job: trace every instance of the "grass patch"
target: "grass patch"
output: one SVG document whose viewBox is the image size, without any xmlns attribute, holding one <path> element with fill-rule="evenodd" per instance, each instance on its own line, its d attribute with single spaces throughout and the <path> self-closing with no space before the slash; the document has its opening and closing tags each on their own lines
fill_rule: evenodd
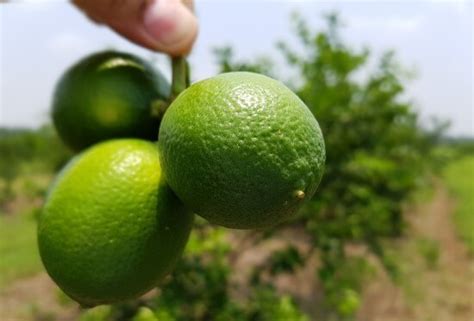
<svg viewBox="0 0 474 321">
<path fill-rule="evenodd" d="M 467 244 L 471 252 L 474 253 L 474 155 L 471 155 L 452 162 L 446 168 L 444 172 L 444 179 L 450 191 L 457 200 L 456 209 L 454 216 L 454 221 L 459 234 Z"/>
<path fill-rule="evenodd" d="M 5 216 L 0 216 L 0 289 L 4 287 L 14 280 L 23 277 L 34 274 L 42 269 L 36 242 L 36 221 L 34 215 L 34 211 L 30 211 L 26 213 Z"/>
</svg>

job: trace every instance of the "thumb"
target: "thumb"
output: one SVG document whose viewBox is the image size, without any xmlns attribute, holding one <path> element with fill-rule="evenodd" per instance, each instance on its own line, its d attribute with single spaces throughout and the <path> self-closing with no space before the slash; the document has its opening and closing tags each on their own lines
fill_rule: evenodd
<svg viewBox="0 0 474 321">
<path fill-rule="evenodd" d="M 187 1 L 188 7 L 179 0 L 142 0 L 136 1 L 98 0 L 74 0 L 75 5 L 82 9 L 91 19 L 99 23 L 105 24 L 117 32 L 131 41 L 147 48 L 160 51 L 174 56 L 183 55 L 189 53 L 197 35 L 197 20 L 191 9 L 192 5 L 192 1 Z"/>
</svg>

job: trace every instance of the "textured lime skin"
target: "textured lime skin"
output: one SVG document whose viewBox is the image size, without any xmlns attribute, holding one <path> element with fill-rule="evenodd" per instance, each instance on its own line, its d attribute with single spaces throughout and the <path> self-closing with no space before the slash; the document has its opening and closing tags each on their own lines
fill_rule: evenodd
<svg viewBox="0 0 474 321">
<path fill-rule="evenodd" d="M 181 93 L 168 109 L 163 118 L 159 134 L 162 168 L 169 184 L 183 202 L 198 214 L 215 224 L 233 228 L 262 228 L 277 224 L 291 217 L 301 205 L 303 200 L 312 197 L 322 177 L 325 159 L 325 150 L 323 137 L 316 119 L 300 99 L 282 83 L 262 75 L 245 72 L 234 72 L 224 74 L 196 83 Z"/>
<path fill-rule="evenodd" d="M 156 141 L 159 119 L 151 116 L 151 105 L 158 100 L 165 100 L 169 97 L 170 88 L 168 83 L 161 74 L 154 70 L 151 65 L 136 57 L 128 54 L 111 51 L 107 51 L 94 54 L 83 59 L 66 71 L 58 82 L 53 96 L 52 111 L 53 122 L 60 136 L 67 145 L 77 151 L 103 140 L 124 137 L 133 137 Z"/>
<path fill-rule="evenodd" d="M 154 287 L 168 273 L 183 251 L 191 228 L 193 216 L 182 204 L 164 182 L 161 174 L 157 146 L 149 142 L 132 139 L 120 139 L 98 144 L 75 157 L 62 171 L 51 187 L 39 221 L 38 241 L 41 258 L 48 273 L 64 292 L 84 306 L 92 306 L 111 303 L 137 297 Z"/>
</svg>

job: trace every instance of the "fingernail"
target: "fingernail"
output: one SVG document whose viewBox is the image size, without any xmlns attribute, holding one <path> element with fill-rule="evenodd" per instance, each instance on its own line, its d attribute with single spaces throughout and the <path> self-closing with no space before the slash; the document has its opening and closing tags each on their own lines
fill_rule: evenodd
<svg viewBox="0 0 474 321">
<path fill-rule="evenodd" d="M 171 47 L 176 46 L 183 46 L 185 42 L 191 42 L 194 40 L 196 24 L 196 19 L 189 9 L 184 6 L 180 0 L 154 0 L 147 8 L 144 15 L 144 26 L 151 37 L 156 40 L 158 46 L 167 46 Z"/>
</svg>

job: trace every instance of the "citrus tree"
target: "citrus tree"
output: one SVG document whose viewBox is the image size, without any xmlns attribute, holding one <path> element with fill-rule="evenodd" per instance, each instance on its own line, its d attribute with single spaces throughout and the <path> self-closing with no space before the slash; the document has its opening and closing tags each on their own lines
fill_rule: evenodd
<svg viewBox="0 0 474 321">
<path fill-rule="evenodd" d="M 427 132 L 421 128 L 411 101 L 405 98 L 405 84 L 411 75 L 399 65 L 393 52 L 388 52 L 375 59 L 368 49 L 356 50 L 342 40 L 340 21 L 336 15 L 328 15 L 326 30 L 312 31 L 301 17 L 294 16 L 295 35 L 302 45 L 303 51 L 294 51 L 284 41 L 278 44 L 279 51 L 286 59 L 288 68 L 294 76 L 290 79 L 279 76 L 270 59 L 238 60 L 229 46 L 214 50 L 221 72 L 250 71 L 270 75 L 287 83 L 317 117 L 325 137 L 327 156 L 325 173 L 316 195 L 292 221 L 266 232 L 252 232 L 253 245 L 276 234 L 281 227 L 304 231 L 312 244 L 310 253 L 302 253 L 292 246 L 273 252 L 265 264 L 256 267 L 248 282 L 248 297 L 243 301 L 233 299 L 232 275 L 238 272 L 230 259 L 240 251 L 228 241 L 229 231 L 214 227 L 202 220 L 198 220 L 185 253 L 173 272 L 160 289 L 159 295 L 136 304 L 114 307 L 115 311 L 127 311 L 132 315 L 139 313 L 141 305 L 149 307 L 157 320 L 259 320 L 309 320 L 314 319 L 299 308 L 295 299 L 276 290 L 274 280 L 279 274 L 292 272 L 306 264 L 311 256 L 319 257 L 321 263 L 316 272 L 324 289 L 324 304 L 319 307 L 318 317 L 323 320 L 351 319 L 361 304 L 360 291 L 367 276 L 368 264 L 365 258 L 349 255 L 347 245 L 356 243 L 367 248 L 379 258 L 392 277 L 397 278 L 397 265 L 384 251 L 382 241 L 402 236 L 405 224 L 403 214 L 412 192 L 425 181 L 423 175 L 429 171 L 428 156 L 440 132 Z M 373 68 L 369 67 L 369 62 L 375 62 Z"/>
</svg>

